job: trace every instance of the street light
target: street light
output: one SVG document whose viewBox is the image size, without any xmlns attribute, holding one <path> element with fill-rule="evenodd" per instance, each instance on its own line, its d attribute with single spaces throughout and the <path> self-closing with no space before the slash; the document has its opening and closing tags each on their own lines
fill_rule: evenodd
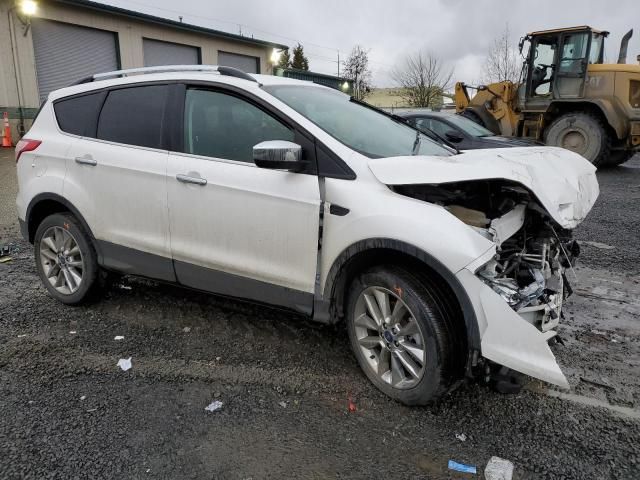
<svg viewBox="0 0 640 480">
<path fill-rule="evenodd" d="M 26 17 L 30 17 L 36 14 L 38 9 L 38 5 L 36 1 L 32 0 L 22 0 L 19 4 L 19 9 L 21 14 L 25 15 Z"/>
<path fill-rule="evenodd" d="M 342 89 L 345 91 L 347 91 L 349 88 L 349 84 L 346 80 L 342 85 Z"/>
</svg>

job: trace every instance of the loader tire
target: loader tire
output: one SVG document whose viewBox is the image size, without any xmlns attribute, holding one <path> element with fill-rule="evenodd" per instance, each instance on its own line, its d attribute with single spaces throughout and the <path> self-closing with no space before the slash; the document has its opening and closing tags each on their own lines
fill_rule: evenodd
<svg viewBox="0 0 640 480">
<path fill-rule="evenodd" d="M 600 119 L 592 114 L 581 112 L 570 112 L 562 115 L 554 120 L 545 130 L 544 137 L 546 145 L 562 147 L 575 152 L 583 156 L 597 167 L 607 167 L 609 161 L 611 141 L 604 125 Z"/>
</svg>

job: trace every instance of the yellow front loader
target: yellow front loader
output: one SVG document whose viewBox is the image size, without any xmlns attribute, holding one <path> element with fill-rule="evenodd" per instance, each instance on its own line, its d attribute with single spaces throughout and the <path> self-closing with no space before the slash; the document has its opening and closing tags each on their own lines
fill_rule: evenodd
<svg viewBox="0 0 640 480">
<path fill-rule="evenodd" d="M 604 40 L 609 33 L 586 26 L 575 27 L 534 32 L 528 34 L 520 42 L 520 53 L 527 42 L 530 46 L 524 62 L 520 82 L 505 81 L 474 87 L 458 82 L 455 87 L 454 99 L 457 112 L 479 123 L 497 134 L 508 136 L 529 137 L 543 141 L 548 145 L 560 146 L 579 153 L 599 167 L 619 165 L 640 150 L 640 64 L 626 64 L 628 42 L 632 34 L 632 29 L 623 38 L 617 64 L 603 64 Z M 469 90 L 475 90 L 475 95 L 470 95 Z"/>
</svg>

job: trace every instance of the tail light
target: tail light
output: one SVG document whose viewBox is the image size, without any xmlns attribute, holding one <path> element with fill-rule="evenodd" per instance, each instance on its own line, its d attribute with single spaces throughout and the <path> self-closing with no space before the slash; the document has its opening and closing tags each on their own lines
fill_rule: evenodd
<svg viewBox="0 0 640 480">
<path fill-rule="evenodd" d="M 22 153 L 32 151 L 36 149 L 42 142 L 39 140 L 24 139 L 23 137 L 17 144 L 15 149 L 15 153 L 16 163 L 17 163 Z"/>
</svg>

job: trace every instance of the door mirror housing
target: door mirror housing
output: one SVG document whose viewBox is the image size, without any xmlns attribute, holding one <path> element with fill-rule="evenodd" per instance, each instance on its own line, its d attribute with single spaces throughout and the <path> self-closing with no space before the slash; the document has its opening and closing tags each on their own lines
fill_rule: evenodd
<svg viewBox="0 0 640 480">
<path fill-rule="evenodd" d="M 447 130 L 449 131 L 445 132 L 445 137 L 450 141 L 454 143 L 458 143 L 464 140 L 464 138 L 458 131 L 454 130 Z"/>
<path fill-rule="evenodd" d="M 302 160 L 302 147 L 295 143 L 282 140 L 271 140 L 256 144 L 253 148 L 253 160 L 256 165 L 261 168 L 274 169 L 279 169 L 291 171 L 299 171 L 304 170 L 308 162 Z"/>
</svg>

